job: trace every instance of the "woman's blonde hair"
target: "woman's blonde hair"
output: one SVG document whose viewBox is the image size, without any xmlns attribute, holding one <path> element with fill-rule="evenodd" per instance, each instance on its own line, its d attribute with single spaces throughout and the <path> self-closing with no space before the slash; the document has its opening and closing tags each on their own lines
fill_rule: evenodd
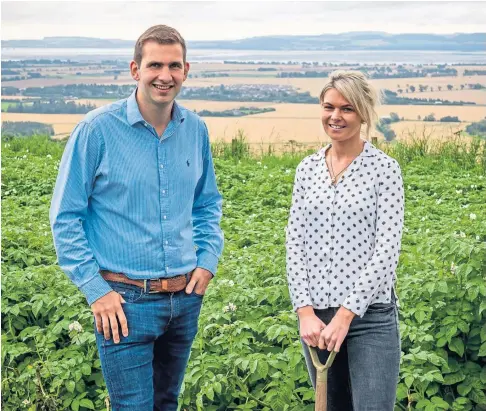
<svg viewBox="0 0 486 411">
<path fill-rule="evenodd" d="M 378 117 L 375 109 L 379 102 L 379 97 L 377 92 L 371 85 L 363 73 L 356 71 L 349 71 L 339 70 L 331 73 L 327 82 L 321 92 L 320 97 L 320 103 L 323 103 L 325 94 L 328 90 L 334 88 L 354 107 L 362 122 L 366 124 L 366 138 L 369 140 L 371 132 L 374 128 L 375 123 Z"/>
</svg>

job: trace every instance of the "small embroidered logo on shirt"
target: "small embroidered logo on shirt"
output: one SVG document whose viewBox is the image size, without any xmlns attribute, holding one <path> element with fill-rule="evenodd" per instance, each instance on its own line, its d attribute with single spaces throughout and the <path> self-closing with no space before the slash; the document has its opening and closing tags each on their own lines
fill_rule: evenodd
<svg viewBox="0 0 486 411">
<path fill-rule="evenodd" d="M 189 168 L 190 164 L 189 160 L 186 161 L 186 162 L 186 163 Z"/>
</svg>

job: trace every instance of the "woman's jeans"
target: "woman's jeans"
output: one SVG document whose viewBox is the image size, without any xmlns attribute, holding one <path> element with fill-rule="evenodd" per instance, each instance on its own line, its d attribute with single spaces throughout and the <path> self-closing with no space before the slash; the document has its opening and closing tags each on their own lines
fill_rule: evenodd
<svg viewBox="0 0 486 411">
<path fill-rule="evenodd" d="M 328 411 L 393 411 L 396 397 L 396 390 L 398 382 L 400 354 L 400 341 L 397 310 L 395 303 L 378 303 L 370 305 L 363 318 L 355 317 L 352 321 L 349 331 L 333 364 L 328 371 Z M 325 324 L 329 324 L 339 308 L 329 308 L 322 310 L 315 310 L 316 314 Z M 315 389 L 316 371 L 312 363 L 307 345 L 302 341 L 306 363 L 308 368 L 312 383 Z M 325 363 L 329 354 L 327 350 L 319 351 L 320 362 Z"/>
<path fill-rule="evenodd" d="M 119 329 L 120 343 L 115 344 L 112 337 L 108 340 L 95 330 L 102 370 L 108 389 L 113 411 L 176 411 L 178 407 L 178 397 L 189 357 L 192 343 L 197 332 L 198 320 L 203 297 L 195 293 L 188 295 L 184 290 L 174 293 L 146 293 L 140 287 L 108 281 L 110 286 L 123 297 L 126 302 L 122 306 L 128 323 L 129 337 L 123 337 Z"/>
</svg>

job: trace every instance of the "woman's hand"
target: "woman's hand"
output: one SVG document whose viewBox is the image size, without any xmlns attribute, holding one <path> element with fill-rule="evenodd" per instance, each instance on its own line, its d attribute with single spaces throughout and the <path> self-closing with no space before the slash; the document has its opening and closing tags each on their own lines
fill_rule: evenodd
<svg viewBox="0 0 486 411">
<path fill-rule="evenodd" d="M 341 306 L 341 307 L 328 325 L 324 328 L 320 334 L 318 345 L 320 349 L 339 352 L 342 344 L 349 330 L 351 322 L 355 315 L 353 312 Z"/>
<path fill-rule="evenodd" d="M 298 308 L 297 313 L 299 318 L 300 330 L 300 336 L 308 346 L 314 347 L 318 345 L 321 332 L 326 326 L 315 314 L 312 306 Z"/>
</svg>

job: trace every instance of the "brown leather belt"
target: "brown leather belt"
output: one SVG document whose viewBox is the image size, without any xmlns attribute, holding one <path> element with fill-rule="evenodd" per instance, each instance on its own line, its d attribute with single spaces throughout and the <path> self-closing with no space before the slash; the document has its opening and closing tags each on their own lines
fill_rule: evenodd
<svg viewBox="0 0 486 411">
<path fill-rule="evenodd" d="M 147 293 L 156 293 L 177 292 L 184 289 L 190 280 L 192 272 L 187 274 L 179 275 L 174 277 L 157 279 L 141 280 L 136 280 L 128 278 L 125 274 L 102 270 L 101 275 L 105 280 L 127 284 L 134 285 L 144 289 Z"/>
</svg>

